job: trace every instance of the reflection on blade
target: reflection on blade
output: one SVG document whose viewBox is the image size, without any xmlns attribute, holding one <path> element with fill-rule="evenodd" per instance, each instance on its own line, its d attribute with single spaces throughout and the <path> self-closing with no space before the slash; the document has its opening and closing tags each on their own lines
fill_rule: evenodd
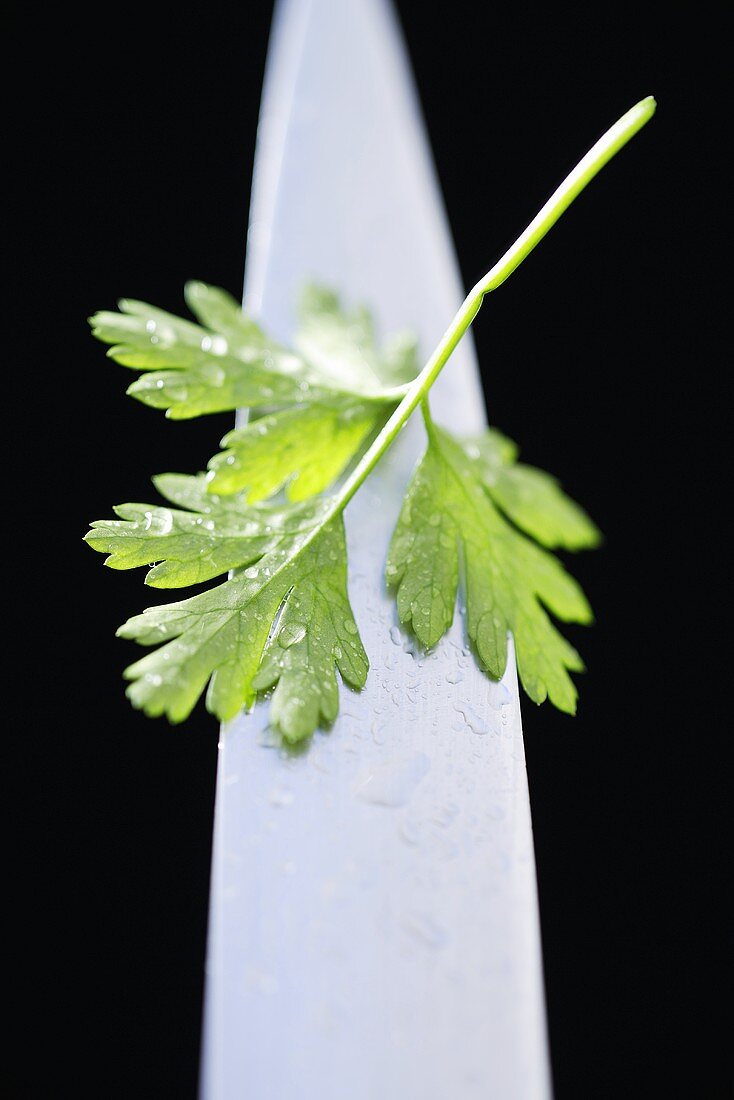
<svg viewBox="0 0 734 1100">
<path fill-rule="evenodd" d="M 533 851 L 516 679 L 512 661 L 502 684 L 494 685 L 478 672 L 464 645 L 460 617 L 434 653 L 422 658 L 397 626 L 393 602 L 383 589 L 384 556 L 410 471 L 422 447 L 422 428 L 416 419 L 347 509 L 351 596 L 372 668 L 367 687 L 360 696 L 343 689 L 340 720 L 299 755 L 287 756 L 268 733 L 265 706 L 237 719 L 222 733 L 217 800 L 202 1081 L 205 1100 L 374 1100 L 547 1097 L 549 1090 Z M 286 342 L 292 333 L 296 296 L 304 280 L 316 280 L 338 289 L 349 303 L 368 303 L 385 333 L 409 327 L 419 334 L 423 352 L 430 352 L 463 296 L 425 136 L 393 15 L 380 0 L 284 0 L 277 9 L 261 118 L 246 274 L 246 305 Z M 483 405 L 471 342 L 464 341 L 435 387 L 432 403 L 437 419 L 469 433 L 482 427 Z"/>
</svg>

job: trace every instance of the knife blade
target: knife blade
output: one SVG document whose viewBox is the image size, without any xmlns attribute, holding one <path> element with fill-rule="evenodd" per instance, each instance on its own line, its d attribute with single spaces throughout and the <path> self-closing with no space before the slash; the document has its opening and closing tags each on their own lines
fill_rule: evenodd
<svg viewBox="0 0 734 1100">
<path fill-rule="evenodd" d="M 371 663 L 368 685 L 359 696 L 342 688 L 341 713 L 332 731 L 318 732 L 304 752 L 287 752 L 267 728 L 267 708 L 260 706 L 223 728 L 219 750 L 201 1085 L 204 1100 L 291 1098 L 539 1098 L 550 1093 L 532 834 L 516 675 L 512 658 L 501 685 L 480 674 L 466 648 L 460 615 L 436 651 L 423 656 L 398 627 L 393 601 L 383 584 L 384 555 L 408 478 L 424 442 L 416 416 L 346 511 L 351 600 Z M 308 279 L 336 288 L 349 304 L 365 303 L 373 310 L 382 334 L 412 328 L 428 355 L 464 296 L 413 82 L 394 15 L 386 0 L 281 0 L 276 6 L 258 135 L 245 280 L 245 307 L 286 343 L 293 333 L 298 290 Z M 471 339 L 466 338 L 434 387 L 432 403 L 437 420 L 469 434 L 484 427 L 483 399 Z"/>
</svg>

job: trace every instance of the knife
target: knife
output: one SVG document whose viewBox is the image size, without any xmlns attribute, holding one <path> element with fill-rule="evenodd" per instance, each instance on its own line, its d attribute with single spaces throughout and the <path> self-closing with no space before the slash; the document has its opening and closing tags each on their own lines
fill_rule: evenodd
<svg viewBox="0 0 734 1100">
<path fill-rule="evenodd" d="M 318 733 L 300 754 L 285 749 L 268 729 L 266 706 L 242 715 L 222 730 L 219 750 L 201 1081 L 203 1100 L 428 1100 L 548 1098 L 550 1090 L 533 846 L 516 675 L 512 656 L 500 685 L 486 679 L 465 647 L 461 615 L 434 653 L 422 655 L 398 626 L 393 600 L 383 587 L 384 555 L 409 476 L 425 442 L 416 416 L 346 510 L 350 597 L 371 664 L 368 685 L 359 695 L 342 688 L 341 713 L 332 730 Z M 416 94 L 396 21 L 387 0 L 281 0 L 276 6 L 261 111 L 246 262 L 245 308 L 286 344 L 292 336 L 298 290 L 308 280 L 336 288 L 348 304 L 370 306 L 383 334 L 411 328 L 428 355 L 464 297 Z M 432 405 L 437 420 L 465 434 L 483 429 L 484 405 L 471 337 L 466 337 L 434 387 Z"/>
</svg>

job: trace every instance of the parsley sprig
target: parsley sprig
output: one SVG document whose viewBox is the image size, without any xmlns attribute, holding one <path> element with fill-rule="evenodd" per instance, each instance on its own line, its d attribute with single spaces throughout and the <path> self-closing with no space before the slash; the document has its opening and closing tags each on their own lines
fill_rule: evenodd
<svg viewBox="0 0 734 1100">
<path fill-rule="evenodd" d="M 253 702 L 259 692 L 271 691 L 271 722 L 289 742 L 297 742 L 338 716 L 337 672 L 355 690 L 364 686 L 369 666 L 348 597 L 343 510 L 420 404 L 426 425 L 427 448 L 412 477 L 387 556 L 386 580 L 395 589 L 400 619 L 426 648 L 436 644 L 452 622 L 460 579 L 465 590 L 467 635 L 482 668 L 495 680 L 505 672 L 509 631 L 513 634 L 520 677 L 528 696 L 574 713 L 577 692 L 569 673 L 583 669 L 581 658 L 550 621 L 589 623 L 592 615 L 583 592 L 549 550 L 588 548 L 600 540 L 595 525 L 548 474 L 516 462 L 517 447 L 493 429 L 475 439 L 459 440 L 433 422 L 427 405 L 430 388 L 476 315 L 486 295 L 505 281 L 600 169 L 653 116 L 655 101 L 651 97 L 634 106 L 588 152 L 509 250 L 468 295 L 431 357 L 419 372 L 415 341 L 401 333 L 379 348 L 368 311 L 346 312 L 333 292 L 310 286 L 304 293 L 293 349 L 279 346 L 225 292 L 198 282 L 186 286 L 186 300 L 198 324 L 140 302 L 123 299 L 119 312 L 100 312 L 91 319 L 94 335 L 110 345 L 109 356 L 142 373 L 127 392 L 176 420 L 240 407 L 251 411 L 250 422 L 227 435 L 204 475 L 165 474 L 153 480 L 166 505 L 126 504 L 115 509 L 118 519 L 94 522 L 86 540 L 116 569 L 150 565 L 146 585 L 176 589 L 230 574 L 219 585 L 180 601 L 151 608 L 127 621 L 118 634 L 157 648 L 125 670 L 133 705 L 176 722 L 185 719 L 205 689 L 208 709 L 225 721 Z"/>
</svg>

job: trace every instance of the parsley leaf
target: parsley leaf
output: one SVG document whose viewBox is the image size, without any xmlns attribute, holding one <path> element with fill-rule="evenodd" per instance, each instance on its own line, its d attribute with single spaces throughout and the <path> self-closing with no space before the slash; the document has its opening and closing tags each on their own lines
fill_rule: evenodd
<svg viewBox="0 0 734 1100">
<path fill-rule="evenodd" d="M 401 394 L 393 385 L 416 370 L 415 342 L 404 335 L 389 341 L 380 353 L 369 313 L 363 309 L 346 314 L 333 292 L 309 286 L 302 297 L 295 353 L 277 347 L 225 292 L 201 283 L 188 283 L 185 297 L 200 326 L 140 302 L 122 300 L 119 313 L 98 313 L 92 320 L 94 335 L 111 345 L 110 357 L 146 372 L 127 392 L 177 419 L 237 407 L 276 407 L 228 434 L 221 444 L 227 449 L 210 461 L 208 476 L 162 475 L 153 480 L 162 496 L 177 507 L 129 503 L 114 508 L 117 518 L 93 523 L 85 541 L 107 555 L 106 564 L 118 570 L 150 565 L 145 583 L 157 588 L 175 588 L 205 582 L 232 570 L 233 576 L 217 588 L 172 605 L 153 608 L 130 620 L 118 633 L 146 644 L 166 644 L 128 669 L 130 699 L 151 714 L 166 714 L 173 722 L 185 719 L 209 680 L 207 706 L 223 720 L 253 701 L 257 692 L 273 687 L 272 720 L 287 739 L 298 740 L 337 716 L 338 694 L 335 668 L 355 688 L 364 685 L 368 663 L 348 601 L 346 585 L 346 552 L 342 521 L 329 510 L 329 500 L 309 501 L 336 480 L 394 409 Z M 288 500 L 281 505 L 261 503 L 283 489 Z"/>
<path fill-rule="evenodd" d="M 299 327 L 295 337 L 295 347 L 315 369 L 317 377 L 324 383 L 330 382 L 337 388 L 346 388 L 355 393 L 375 393 L 387 386 L 400 385 L 412 379 L 418 371 L 417 342 L 414 336 L 407 332 L 398 333 L 388 339 L 382 351 L 378 350 L 372 315 L 366 308 L 361 307 L 348 314 L 342 307 L 338 295 L 323 287 L 308 284 L 302 292 L 299 310 Z"/>
<path fill-rule="evenodd" d="M 480 479 L 498 508 L 518 527 L 542 545 L 550 549 L 559 548 L 573 551 L 597 547 L 601 540 L 601 533 L 582 508 L 564 493 L 556 479 L 544 471 L 524 464 L 514 464 L 519 449 L 513 442 L 492 428 L 482 435 L 466 441 L 464 447 L 466 454 L 473 462 L 476 476 Z"/>
<path fill-rule="evenodd" d="M 361 689 L 365 684 L 369 665 L 347 597 L 346 552 L 343 524 L 340 516 L 311 547 L 308 558 L 299 564 L 299 578 L 288 595 L 279 622 L 279 626 L 266 645 L 259 671 L 253 682 L 253 688 L 260 691 L 276 686 L 271 703 L 271 722 L 291 741 L 300 740 L 312 732 L 321 722 L 331 723 L 337 718 L 339 699 L 334 667 L 338 667 L 343 679 L 354 688 Z"/>
<path fill-rule="evenodd" d="M 371 314 L 364 307 L 346 313 L 337 295 L 325 288 L 307 285 L 301 296 L 295 345 L 322 390 L 303 398 L 302 404 L 268 413 L 229 433 L 221 442 L 225 449 L 210 460 L 210 491 L 223 494 L 245 491 L 250 502 L 264 499 L 284 488 L 289 499 L 303 500 L 325 490 L 343 472 L 369 437 L 384 424 L 397 403 L 394 390 L 387 388 L 414 376 L 417 370 L 416 339 L 405 333 L 389 338 L 381 352 L 378 348 Z M 321 396 L 327 387 L 334 387 L 331 395 Z"/>
<path fill-rule="evenodd" d="M 419 641 L 428 648 L 436 644 L 453 620 L 460 570 L 463 574 L 468 636 L 486 670 L 497 680 L 504 674 L 507 658 L 507 633 L 513 631 L 519 676 L 528 695 L 538 704 L 547 697 L 560 709 L 574 714 L 577 692 L 568 672 L 584 669 L 578 653 L 554 628 L 543 606 L 562 621 L 589 623 L 593 617 L 583 592 L 558 561 L 511 526 L 499 512 L 483 479 L 483 470 L 458 441 L 432 422 L 426 411 L 428 447 L 411 480 L 389 550 L 386 571 L 387 582 L 396 588 L 400 622 L 410 624 Z"/>
<path fill-rule="evenodd" d="M 166 415 L 173 419 L 186 419 L 204 414 L 271 403 L 294 404 L 303 400 L 310 387 L 308 370 L 301 359 L 268 340 L 260 328 L 244 316 L 234 302 L 224 292 L 196 283 L 186 286 L 187 303 L 206 321 L 217 321 L 217 328 L 203 327 L 141 302 L 125 299 L 119 301 L 120 313 L 101 311 L 90 319 L 94 336 L 112 346 L 107 354 L 119 363 L 146 372 L 127 389 L 128 394 L 150 406 L 166 410 Z"/>
<path fill-rule="evenodd" d="M 403 335 L 390 340 L 382 354 L 377 351 L 371 319 L 365 309 L 350 315 L 343 313 L 336 295 L 310 286 L 303 295 L 296 344 L 304 352 L 286 350 L 270 339 L 225 291 L 200 282 L 189 282 L 185 288 L 185 300 L 201 324 L 196 324 L 137 300 L 121 299 L 118 313 L 102 310 L 89 319 L 94 336 L 111 346 L 107 355 L 122 365 L 145 372 L 126 390 L 129 395 L 154 408 L 165 409 L 168 418 L 181 419 L 239 408 L 295 405 L 331 398 L 359 396 L 394 402 L 396 380 L 413 375 L 417 367 L 415 342 Z"/>
<path fill-rule="evenodd" d="M 246 489 L 249 501 L 260 501 L 284 487 L 291 500 L 302 500 L 323 491 L 340 475 L 366 440 L 386 419 L 393 406 L 377 401 L 327 400 L 263 416 L 229 433 L 221 442 L 225 449 L 209 461 L 211 492 L 226 494 Z"/>
<path fill-rule="evenodd" d="M 110 554 L 106 564 L 118 569 L 159 562 L 147 573 L 146 584 L 164 588 L 185 586 L 235 570 L 230 580 L 186 600 L 148 609 L 122 626 L 118 635 L 160 647 L 125 670 L 131 702 L 151 716 L 166 714 L 173 723 L 185 720 L 209 681 L 207 708 L 223 721 L 254 701 L 257 692 L 277 684 L 272 701 L 272 722 L 287 740 L 295 742 L 309 735 L 320 722 L 333 722 L 338 710 L 337 667 L 346 683 L 360 689 L 366 680 L 368 662 L 348 600 L 345 538 L 341 515 L 331 515 L 328 499 L 282 507 L 246 505 L 241 498 L 221 498 L 208 493 L 204 476 L 164 475 L 156 479 L 157 488 L 171 503 L 183 505 L 188 511 L 132 504 L 115 509 L 120 519 L 94 523 L 86 539 L 93 548 Z"/>
<path fill-rule="evenodd" d="M 147 574 L 145 583 L 156 588 L 177 588 L 207 581 L 237 567 L 251 564 L 275 545 L 280 538 L 312 528 L 317 513 L 315 509 L 294 509 L 271 507 L 245 508 L 240 497 L 223 498 L 207 493 L 206 477 L 168 474 L 153 479 L 161 495 L 174 504 L 180 504 L 186 511 L 139 503 L 127 503 L 113 508 L 119 519 L 93 522 L 85 539 L 92 548 L 108 554 L 105 564 L 114 569 L 128 569 L 158 562 Z"/>
</svg>

